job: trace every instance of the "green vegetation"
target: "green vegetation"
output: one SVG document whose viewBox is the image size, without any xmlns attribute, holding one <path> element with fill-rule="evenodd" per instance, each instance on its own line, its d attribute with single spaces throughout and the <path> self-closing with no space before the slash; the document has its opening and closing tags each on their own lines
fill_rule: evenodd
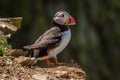
<svg viewBox="0 0 120 80">
<path fill-rule="evenodd" d="M 4 37 L 0 35 L 0 56 L 4 55 L 5 53 L 6 55 L 7 50 L 11 48 L 11 46 L 9 45 Z"/>
</svg>

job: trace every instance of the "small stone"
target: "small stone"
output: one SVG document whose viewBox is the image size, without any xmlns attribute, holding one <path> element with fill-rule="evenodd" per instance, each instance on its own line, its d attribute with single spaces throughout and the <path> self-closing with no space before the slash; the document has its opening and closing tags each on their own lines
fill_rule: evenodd
<svg viewBox="0 0 120 80">
<path fill-rule="evenodd" d="M 6 64 L 12 64 L 13 63 L 12 60 L 8 59 L 7 58 Z"/>
<path fill-rule="evenodd" d="M 56 74 L 67 74 L 67 71 L 55 71 Z"/>
<path fill-rule="evenodd" d="M 47 80 L 48 75 L 44 74 L 35 74 L 32 76 L 34 79 L 41 80 Z"/>
</svg>

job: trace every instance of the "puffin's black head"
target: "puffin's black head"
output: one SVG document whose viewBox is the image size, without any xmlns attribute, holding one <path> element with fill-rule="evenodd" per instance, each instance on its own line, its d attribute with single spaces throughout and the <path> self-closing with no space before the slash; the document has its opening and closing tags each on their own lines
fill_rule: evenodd
<svg viewBox="0 0 120 80">
<path fill-rule="evenodd" d="M 65 26 L 70 25 L 75 25 L 76 23 L 75 19 L 69 14 L 65 11 L 60 11 L 56 13 L 53 19 L 56 23 L 62 25 L 67 25 Z"/>
</svg>

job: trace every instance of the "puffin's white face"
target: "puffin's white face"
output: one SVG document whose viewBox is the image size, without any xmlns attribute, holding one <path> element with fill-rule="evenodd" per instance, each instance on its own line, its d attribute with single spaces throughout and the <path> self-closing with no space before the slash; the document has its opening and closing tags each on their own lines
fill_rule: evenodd
<svg viewBox="0 0 120 80">
<path fill-rule="evenodd" d="M 75 25 L 76 23 L 73 17 L 68 14 L 68 13 L 64 11 L 60 11 L 56 13 L 53 19 L 57 24 L 64 25 Z"/>
</svg>

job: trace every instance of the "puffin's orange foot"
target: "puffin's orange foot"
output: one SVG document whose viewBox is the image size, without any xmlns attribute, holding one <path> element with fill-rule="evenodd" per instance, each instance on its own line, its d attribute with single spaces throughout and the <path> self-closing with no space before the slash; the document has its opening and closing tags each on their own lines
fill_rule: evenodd
<svg viewBox="0 0 120 80">
<path fill-rule="evenodd" d="M 50 63 L 49 59 L 46 59 L 47 65 L 50 66 L 51 66 L 51 61 Z"/>
<path fill-rule="evenodd" d="M 55 62 L 55 65 L 58 65 L 58 61 L 57 58 L 54 58 Z"/>
<path fill-rule="evenodd" d="M 49 61 L 51 60 L 47 59 L 46 60 L 48 66 L 53 66 L 58 65 L 58 61 L 57 58 L 54 58 L 55 61 L 54 64 Z"/>
</svg>

